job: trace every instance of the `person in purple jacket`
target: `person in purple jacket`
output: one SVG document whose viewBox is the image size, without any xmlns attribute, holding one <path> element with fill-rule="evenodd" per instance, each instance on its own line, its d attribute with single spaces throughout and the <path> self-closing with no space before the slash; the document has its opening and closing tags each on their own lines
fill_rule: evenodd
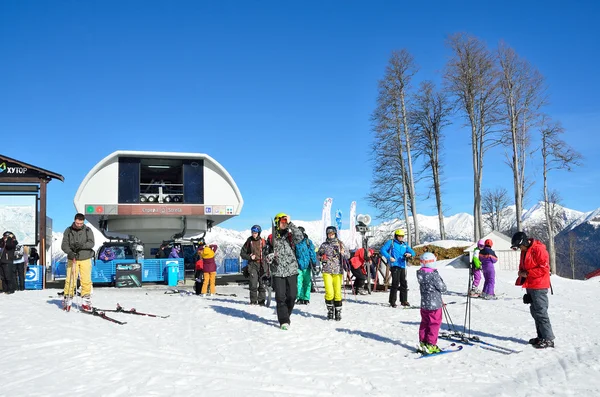
<svg viewBox="0 0 600 397">
<path fill-rule="evenodd" d="M 479 259 L 481 263 L 483 274 L 485 281 L 481 298 L 489 300 L 492 299 L 497 299 L 494 292 L 495 286 L 495 270 L 494 265 L 498 259 L 495 253 L 492 249 L 493 243 L 491 239 L 487 239 L 484 244 L 484 248 L 479 252 Z"/>
</svg>

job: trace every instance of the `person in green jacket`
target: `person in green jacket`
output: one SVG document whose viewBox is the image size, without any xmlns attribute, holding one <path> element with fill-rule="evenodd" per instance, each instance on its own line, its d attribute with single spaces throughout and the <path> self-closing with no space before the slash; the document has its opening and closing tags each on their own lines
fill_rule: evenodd
<svg viewBox="0 0 600 397">
<path fill-rule="evenodd" d="M 482 291 L 478 288 L 481 281 L 481 263 L 479 258 L 479 254 L 480 250 L 484 248 L 484 240 L 480 239 L 477 244 L 474 250 L 473 255 L 473 259 L 471 264 L 473 275 L 473 281 L 471 289 L 468 294 L 472 297 L 479 297 Z"/>
</svg>

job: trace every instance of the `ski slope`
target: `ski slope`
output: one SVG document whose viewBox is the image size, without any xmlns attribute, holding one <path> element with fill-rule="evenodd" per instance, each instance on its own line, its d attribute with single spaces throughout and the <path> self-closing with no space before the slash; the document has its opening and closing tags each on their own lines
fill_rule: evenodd
<svg viewBox="0 0 600 397">
<path fill-rule="evenodd" d="M 379 292 L 369 296 L 346 295 L 342 322 L 327 321 L 323 293 L 314 293 L 309 306 L 295 306 L 290 331 L 279 330 L 274 308 L 248 306 L 247 288 L 242 286 L 218 286 L 217 293 L 238 295 L 205 298 L 165 294 L 166 286 L 147 286 L 141 289 L 95 288 L 94 305 L 101 308 L 114 308 L 117 304 L 143 312 L 171 316 L 166 319 L 107 313 L 128 324 L 120 325 L 74 311 L 67 313 L 60 311 L 57 290 L 29 291 L 0 296 L 0 353 L 3 366 L 0 396 L 48 396 L 71 395 L 111 396 L 383 396 L 545 396 L 600 396 L 600 339 L 596 331 L 600 328 L 600 311 L 593 308 L 600 298 L 599 277 L 585 282 L 552 277 L 555 294 L 550 297 L 550 315 L 556 338 L 556 349 L 536 350 L 525 342 L 536 334 L 528 306 L 521 302 L 522 290 L 514 285 L 514 273 L 498 272 L 496 293 L 506 293 L 505 299 L 494 301 L 472 300 L 471 333 L 490 343 L 520 351 L 516 354 L 504 354 L 475 346 L 466 346 L 459 352 L 421 359 L 412 351 L 418 342 L 419 310 L 387 307 L 387 293 Z M 463 329 L 468 271 L 464 269 L 439 268 L 450 292 L 444 296 L 452 321 Z M 416 268 L 409 268 L 409 299 L 412 304 L 419 304 Z M 449 346 L 449 341 L 439 340 L 440 347 Z"/>
</svg>

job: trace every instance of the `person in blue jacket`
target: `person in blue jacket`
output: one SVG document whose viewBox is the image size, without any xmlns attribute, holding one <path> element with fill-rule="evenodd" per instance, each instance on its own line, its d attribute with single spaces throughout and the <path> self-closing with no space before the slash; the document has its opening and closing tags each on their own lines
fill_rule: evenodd
<svg viewBox="0 0 600 397">
<path fill-rule="evenodd" d="M 310 300 L 312 268 L 317 265 L 317 260 L 315 246 L 306 233 L 304 228 L 301 226 L 297 228 L 302 232 L 304 237 L 302 241 L 295 246 L 298 265 L 298 287 L 297 304 L 309 304 Z"/>
<path fill-rule="evenodd" d="M 394 231 L 394 236 L 393 240 L 388 240 L 381 248 L 380 253 L 388 262 L 392 276 L 392 284 L 390 290 L 389 301 L 390 307 L 396 308 L 397 292 L 400 288 L 400 301 L 402 306 L 410 306 L 408 299 L 408 288 L 406 276 L 406 259 L 415 255 L 414 250 L 404 241 L 405 231 L 401 229 Z"/>
</svg>

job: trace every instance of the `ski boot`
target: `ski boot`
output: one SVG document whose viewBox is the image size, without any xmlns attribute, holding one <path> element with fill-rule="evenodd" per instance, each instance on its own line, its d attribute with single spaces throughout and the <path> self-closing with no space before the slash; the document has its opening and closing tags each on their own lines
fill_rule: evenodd
<svg viewBox="0 0 600 397">
<path fill-rule="evenodd" d="M 290 324 L 286 323 L 282 324 L 281 323 L 280 329 L 283 330 L 288 330 L 290 326 Z"/>
<path fill-rule="evenodd" d="M 81 310 L 84 311 L 92 311 L 92 306 L 91 297 L 88 295 L 87 295 L 82 298 Z"/>
<path fill-rule="evenodd" d="M 336 307 L 335 308 L 335 321 L 341 321 L 342 317 L 342 307 L 340 306 Z"/>
<path fill-rule="evenodd" d="M 62 307 L 63 311 L 70 312 L 71 307 L 72 303 L 72 297 L 66 296 L 64 296 L 63 299 L 62 303 Z"/>
<path fill-rule="evenodd" d="M 333 320 L 334 318 L 334 310 L 333 301 L 326 301 L 327 311 L 327 319 L 329 320 Z"/>
</svg>

